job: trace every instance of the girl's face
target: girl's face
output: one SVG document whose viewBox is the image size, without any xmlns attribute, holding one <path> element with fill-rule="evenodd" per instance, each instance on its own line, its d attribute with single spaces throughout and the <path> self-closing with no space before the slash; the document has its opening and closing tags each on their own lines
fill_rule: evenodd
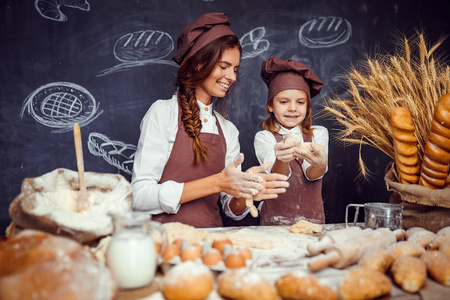
<svg viewBox="0 0 450 300">
<path fill-rule="evenodd" d="M 206 105 L 210 104 L 213 97 L 223 98 L 228 90 L 235 81 L 240 62 L 240 50 L 236 47 L 229 49 L 225 49 L 217 64 L 207 79 L 195 87 L 195 94 L 196 98 Z"/>
<path fill-rule="evenodd" d="M 275 95 L 272 101 L 268 106 L 268 110 L 273 113 L 277 121 L 284 127 L 288 129 L 291 129 L 300 124 L 305 118 L 307 113 L 308 103 L 308 99 L 307 95 L 304 91 L 295 89 L 291 89 L 289 90 L 284 90 Z"/>
</svg>

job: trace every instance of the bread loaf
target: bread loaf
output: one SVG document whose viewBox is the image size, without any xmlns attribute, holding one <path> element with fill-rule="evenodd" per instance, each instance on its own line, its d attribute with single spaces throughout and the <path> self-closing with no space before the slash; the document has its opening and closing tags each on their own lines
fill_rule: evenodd
<svg viewBox="0 0 450 300">
<path fill-rule="evenodd" d="M 379 271 L 385 273 L 391 265 L 394 259 L 392 254 L 386 249 L 374 249 L 374 250 L 366 252 L 361 258 L 358 262 L 358 266 L 362 268 Z"/>
<path fill-rule="evenodd" d="M 378 271 L 369 270 L 367 269 L 358 268 L 356 269 L 350 270 L 339 285 L 338 290 L 339 299 L 359 299 L 357 300 L 373 299 L 390 293 L 392 289 L 392 283 L 388 276 Z"/>
<path fill-rule="evenodd" d="M 450 237 L 445 238 L 440 244 L 439 249 L 439 251 L 445 254 L 450 257 Z"/>
<path fill-rule="evenodd" d="M 436 105 L 429 135 L 424 151 L 420 175 L 419 184 L 432 189 L 436 189 L 445 188 L 449 171 L 450 155 L 450 94 L 444 94 L 439 99 Z"/>
<path fill-rule="evenodd" d="M 32 230 L 25 230 L 5 241 L 0 243 L 0 299 L 18 300 L 29 299 L 85 299 L 100 300 L 115 299 L 117 292 L 117 284 L 110 270 L 103 264 L 97 261 L 94 256 L 88 248 L 71 239 Z"/>
<path fill-rule="evenodd" d="M 238 269 L 229 269 L 219 275 L 217 282 L 217 291 L 219 295 L 227 299 L 240 300 L 274 300 L 278 299 L 276 289 L 266 280 L 260 275 L 256 273 L 253 273 L 244 268 Z"/>
<path fill-rule="evenodd" d="M 393 138 L 394 156 L 396 170 L 399 182 L 406 184 L 416 184 L 419 180 L 419 176 L 418 176 L 420 169 L 418 162 L 417 154 L 418 150 L 417 145 L 417 139 L 414 135 L 415 129 L 410 112 L 406 108 L 398 107 L 391 111 L 391 125 Z"/>
<path fill-rule="evenodd" d="M 422 246 L 412 242 L 408 241 L 400 241 L 396 243 L 389 246 L 388 250 L 394 259 L 394 260 L 400 257 L 404 256 L 408 256 L 419 257 L 424 253 L 425 253 L 425 249 Z"/>
<path fill-rule="evenodd" d="M 411 242 L 419 245 L 423 247 L 424 248 L 426 248 L 431 241 L 436 237 L 436 234 L 435 233 L 428 230 L 424 230 L 422 231 L 418 231 L 411 234 L 407 240 L 409 242 Z"/>
<path fill-rule="evenodd" d="M 428 272 L 430 276 L 439 283 L 446 286 L 450 286 L 450 257 L 442 252 L 438 251 L 431 250 L 424 253 L 420 258 L 426 263 Z"/>
<path fill-rule="evenodd" d="M 404 290 L 411 293 L 414 293 L 420 290 L 425 283 L 427 276 L 427 268 L 425 262 L 419 258 L 415 257 L 407 256 L 397 258 L 392 265 L 391 270 L 395 283 L 401 287 Z"/>
<path fill-rule="evenodd" d="M 331 287 L 320 283 L 316 276 L 309 274 L 301 276 L 289 273 L 282 276 L 275 282 L 275 286 L 277 290 L 279 296 L 284 299 L 312 300 L 327 300 L 338 299 L 336 291 Z"/>
<path fill-rule="evenodd" d="M 439 247 L 442 241 L 443 241 L 446 239 L 450 238 L 450 226 L 449 226 L 441 229 L 437 232 L 435 237 L 430 242 L 428 245 L 428 249 L 431 250 L 437 250 Z"/>
</svg>

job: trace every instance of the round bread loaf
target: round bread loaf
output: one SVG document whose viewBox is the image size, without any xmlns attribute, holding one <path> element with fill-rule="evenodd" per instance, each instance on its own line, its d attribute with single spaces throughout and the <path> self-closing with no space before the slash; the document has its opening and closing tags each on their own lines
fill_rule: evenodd
<svg viewBox="0 0 450 300">
<path fill-rule="evenodd" d="M 186 261 L 186 262 L 178 264 L 171 268 L 165 275 L 162 281 L 161 290 L 166 300 L 199 300 L 207 298 L 214 286 L 214 277 L 210 269 L 201 263 L 199 263 L 192 261 Z"/>
<path fill-rule="evenodd" d="M 316 276 L 309 274 L 303 276 L 299 276 L 295 274 L 289 273 L 282 276 L 275 282 L 275 286 L 277 290 L 279 296 L 284 299 L 298 299 L 311 300 L 315 299 L 330 300 L 338 299 L 336 291 L 331 287 L 320 283 Z"/>
<path fill-rule="evenodd" d="M 0 243 L 0 299 L 18 300 L 29 299 L 69 299 L 100 300 L 115 299 L 117 292 L 117 284 L 112 274 L 105 265 L 97 261 L 88 248 L 70 239 L 32 230 L 25 230 L 5 241 Z"/>
</svg>

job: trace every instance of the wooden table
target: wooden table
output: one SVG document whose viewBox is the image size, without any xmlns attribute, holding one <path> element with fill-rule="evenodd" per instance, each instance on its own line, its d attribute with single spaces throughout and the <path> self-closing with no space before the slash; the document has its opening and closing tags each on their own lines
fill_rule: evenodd
<svg viewBox="0 0 450 300">
<path fill-rule="evenodd" d="M 251 270 L 260 273 L 267 279 L 272 282 L 284 272 L 297 271 L 302 268 L 306 268 L 306 262 L 309 258 L 305 256 L 306 248 L 302 249 L 306 244 L 308 238 L 311 241 L 318 240 L 317 236 L 300 237 L 301 235 L 289 233 L 289 227 L 281 226 L 251 226 L 247 227 L 234 227 L 214 228 L 206 229 L 209 234 L 237 234 L 241 233 L 250 234 L 254 237 L 262 236 L 266 236 L 268 240 L 272 239 L 274 241 L 285 239 L 285 243 L 277 246 L 281 248 L 289 248 L 289 242 L 294 240 L 303 241 L 296 251 L 291 257 L 285 250 L 280 251 L 276 249 L 268 250 L 265 258 L 263 249 L 252 249 L 254 254 L 254 260 L 253 265 L 248 266 Z M 450 288 L 441 285 L 428 278 L 426 283 L 419 293 L 411 294 L 405 292 L 394 284 L 390 295 L 378 299 L 387 300 L 433 300 L 450 298 Z M 164 299 L 158 288 L 158 282 L 164 276 L 162 270 L 158 269 L 155 279 L 150 285 L 143 288 L 132 290 L 121 290 L 118 294 L 117 300 L 134 300 L 138 299 L 153 300 L 159 300 Z M 346 271 L 328 268 L 315 275 L 319 277 L 329 274 L 342 278 Z M 325 231 L 344 228 L 346 224 L 328 224 L 323 226 Z M 214 290 L 210 295 L 207 300 L 223 299 Z M 271 274 L 274 269 L 282 273 Z M 357 226 L 363 226 L 358 223 Z M 285 266 L 285 270 L 281 270 Z"/>
</svg>

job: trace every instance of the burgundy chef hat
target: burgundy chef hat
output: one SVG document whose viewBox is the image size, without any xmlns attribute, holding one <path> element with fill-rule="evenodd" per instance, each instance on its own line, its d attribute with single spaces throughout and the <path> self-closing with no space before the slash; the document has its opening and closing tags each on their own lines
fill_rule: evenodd
<svg viewBox="0 0 450 300">
<path fill-rule="evenodd" d="M 222 12 L 215 13 L 208 13 L 201 16 L 193 22 L 185 27 L 177 38 L 177 50 L 172 59 L 178 64 L 180 64 L 187 53 L 190 57 L 210 42 L 220 37 L 228 35 L 235 35 L 229 27 L 230 23 L 231 23 L 227 16 Z"/>
<path fill-rule="evenodd" d="M 284 90 L 291 89 L 297 89 L 305 91 L 309 98 L 310 99 L 318 94 L 323 86 L 323 82 L 314 74 L 312 70 L 302 63 L 293 59 L 283 60 L 275 56 L 271 56 L 267 60 L 263 62 L 261 70 L 261 77 L 268 87 L 269 90 L 268 95 L 268 102 L 278 93 Z"/>
</svg>

